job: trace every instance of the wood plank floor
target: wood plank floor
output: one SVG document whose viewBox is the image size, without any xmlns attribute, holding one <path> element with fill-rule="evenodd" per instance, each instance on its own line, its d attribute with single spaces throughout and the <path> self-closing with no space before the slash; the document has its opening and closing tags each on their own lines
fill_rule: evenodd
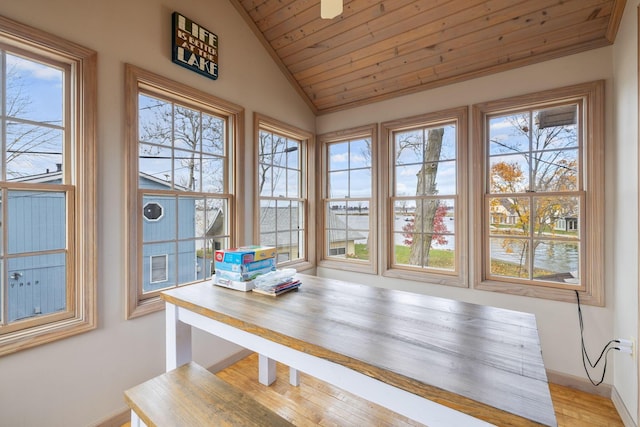
<svg viewBox="0 0 640 427">
<path fill-rule="evenodd" d="M 277 380 L 272 386 L 266 387 L 258 383 L 258 356 L 254 354 L 217 373 L 219 377 L 240 389 L 298 426 L 374 426 L 378 427 L 391 426 L 420 426 L 422 425 L 357 397 L 340 389 L 301 373 L 299 387 L 293 387 L 288 382 L 288 367 L 277 363 Z M 611 400 L 562 386 L 551 384 L 550 388 L 559 427 L 624 427 Z"/>
</svg>

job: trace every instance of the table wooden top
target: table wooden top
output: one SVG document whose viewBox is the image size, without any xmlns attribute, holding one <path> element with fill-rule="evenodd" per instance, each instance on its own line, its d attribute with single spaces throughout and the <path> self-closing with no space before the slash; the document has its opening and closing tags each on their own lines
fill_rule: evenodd
<svg viewBox="0 0 640 427">
<path fill-rule="evenodd" d="M 379 288 L 305 275 L 298 275 L 303 282 L 299 290 L 275 297 L 218 287 L 206 282 L 173 289 L 162 293 L 162 298 L 168 302 L 294 349 L 337 363 L 384 382 L 497 425 L 557 425 L 543 362 L 535 318 L 532 314 L 418 294 Z"/>
</svg>

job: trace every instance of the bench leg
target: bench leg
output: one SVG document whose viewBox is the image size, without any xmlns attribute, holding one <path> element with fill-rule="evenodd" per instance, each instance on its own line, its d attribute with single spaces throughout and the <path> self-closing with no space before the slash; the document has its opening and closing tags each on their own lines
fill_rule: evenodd
<svg viewBox="0 0 640 427">
<path fill-rule="evenodd" d="M 146 425 L 140 418 L 134 410 L 131 410 L 131 419 L 130 426 L 133 427 L 146 427 Z"/>
<path fill-rule="evenodd" d="M 296 368 L 290 367 L 289 370 L 290 384 L 293 386 L 299 386 L 300 382 L 299 376 L 299 372 Z"/>
<path fill-rule="evenodd" d="M 276 361 L 260 354 L 259 355 L 259 382 L 264 385 L 269 386 L 275 381 L 276 377 Z"/>
</svg>

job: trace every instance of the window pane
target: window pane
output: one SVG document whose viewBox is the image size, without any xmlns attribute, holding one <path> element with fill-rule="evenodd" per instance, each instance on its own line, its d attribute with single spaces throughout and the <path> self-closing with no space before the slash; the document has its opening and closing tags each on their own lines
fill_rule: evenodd
<svg viewBox="0 0 640 427">
<path fill-rule="evenodd" d="M 178 256 L 177 261 L 178 283 L 181 284 L 188 283 L 197 280 L 199 271 L 198 268 L 198 252 L 202 252 L 204 242 L 201 240 L 198 241 L 192 240 L 186 241 L 178 241 Z M 200 264 L 200 272 L 202 272 L 201 268 Z"/>
<path fill-rule="evenodd" d="M 369 211 L 369 202 L 334 202 L 327 205 L 326 215 L 327 223 L 325 229 L 327 246 L 327 255 L 343 259 L 348 258 L 354 260 L 369 260 L 369 254 L 368 242 L 370 226 Z"/>
<path fill-rule="evenodd" d="M 20 191 L 9 191 L 7 203 L 7 224 L 6 235 L 9 254 L 56 250 L 60 250 L 66 248 L 66 198 L 64 192 Z"/>
<path fill-rule="evenodd" d="M 172 118 L 173 114 L 172 103 L 142 94 L 138 97 L 139 110 L 138 111 L 138 127 L 139 137 L 141 142 L 157 144 L 158 145 L 171 146 L 172 136 Z"/>
<path fill-rule="evenodd" d="M 543 280 L 575 284 L 580 285 L 579 268 L 579 243 L 548 240 L 534 240 L 535 247 L 533 263 L 534 263 L 534 279 Z"/>
<path fill-rule="evenodd" d="M 446 269 L 455 269 L 455 206 L 453 200 L 441 199 L 428 199 L 426 200 L 404 200 L 395 202 L 394 230 L 395 262 L 399 264 Z"/>
<path fill-rule="evenodd" d="M 530 152 L 530 135 L 531 125 L 530 114 L 527 112 L 489 118 L 489 155 L 514 154 Z"/>
<path fill-rule="evenodd" d="M 60 183 L 63 175 L 54 173 L 61 171 L 63 166 L 63 133 L 61 129 L 7 121 L 7 146 L 5 166 L 7 180 L 20 181 L 35 181 L 49 183 Z"/>
<path fill-rule="evenodd" d="M 177 235 L 176 226 L 177 207 L 176 206 L 176 198 L 172 196 L 167 196 L 149 195 L 143 197 L 142 228 L 143 226 L 143 242 L 147 242 L 175 240 Z M 152 208 L 156 211 L 161 211 L 157 213 L 153 213 L 147 212 Z"/>
<path fill-rule="evenodd" d="M 419 130 L 414 130 L 398 132 L 394 133 L 395 155 L 395 165 L 412 164 L 418 164 L 423 162 L 423 132 L 420 128 Z"/>
<path fill-rule="evenodd" d="M 156 256 L 151 256 L 151 283 L 163 282 L 168 280 L 168 262 L 167 255 L 158 255 Z"/>
<path fill-rule="evenodd" d="M 62 70 L 54 67 L 31 60 L 8 54 L 6 54 L 6 80 L 7 112 L 7 116 L 13 118 L 27 119 L 49 125 L 62 126 L 63 114 L 63 79 L 64 75 Z"/>
<path fill-rule="evenodd" d="M 299 170 L 291 169 L 287 169 L 287 192 L 286 196 L 290 198 L 296 198 L 300 197 L 300 184 L 302 179 L 301 174 Z"/>
<path fill-rule="evenodd" d="M 490 273 L 493 275 L 516 278 L 529 278 L 529 240 L 525 239 L 509 238 L 491 238 L 489 251 L 490 257 Z"/>
<path fill-rule="evenodd" d="M 286 179 L 287 173 L 287 169 L 280 167 L 275 167 L 274 165 L 272 173 L 273 180 L 272 185 L 273 185 L 272 192 L 273 197 L 287 197 Z"/>
<path fill-rule="evenodd" d="M 533 178 L 535 185 L 535 191 L 539 192 L 548 191 L 558 192 L 578 190 L 578 149 L 569 149 L 561 151 L 553 150 L 555 151 L 536 152 L 532 154 L 532 166 Z"/>
<path fill-rule="evenodd" d="M 415 196 L 418 185 L 418 176 L 421 166 L 419 165 L 412 165 L 408 166 L 397 166 L 395 169 L 395 191 L 397 196 Z"/>
<path fill-rule="evenodd" d="M 363 198 L 367 198 L 371 197 L 372 178 L 370 169 L 362 169 L 358 170 L 352 170 L 349 175 L 349 184 L 350 188 L 348 196 L 351 197 Z"/>
<path fill-rule="evenodd" d="M 143 268 L 142 272 L 143 280 L 143 293 L 153 292 L 162 289 L 172 287 L 176 285 L 176 244 L 173 242 L 165 242 L 167 243 L 144 244 L 142 251 Z M 157 260 L 161 258 L 165 258 L 167 262 L 165 280 L 159 280 L 159 273 L 156 271 L 154 276 L 152 260 Z M 156 279 L 158 281 L 152 281 L 152 278 Z"/>
<path fill-rule="evenodd" d="M 196 151 L 201 151 L 201 112 L 178 105 L 174 106 L 174 134 L 173 143 L 175 148 Z"/>
<path fill-rule="evenodd" d="M 505 198 L 489 198 L 489 227 L 491 235 L 529 235 L 530 231 L 529 225 L 530 217 L 530 199 L 526 197 L 509 197 Z"/>
<path fill-rule="evenodd" d="M 180 219 L 177 221 L 178 233 L 178 239 L 192 239 L 203 236 L 204 229 L 204 218 L 201 217 L 201 212 L 197 212 L 197 205 L 201 206 L 204 202 L 204 200 L 193 197 L 178 197 L 178 210 L 177 217 Z"/>
<path fill-rule="evenodd" d="M 226 188 L 225 183 L 225 177 L 227 176 L 225 159 L 217 157 L 203 156 L 202 167 L 202 180 L 203 184 L 202 191 L 209 193 L 224 193 Z"/>
<path fill-rule="evenodd" d="M 174 150 L 174 184 L 177 190 L 186 191 L 199 191 L 200 183 L 198 173 L 201 167 L 201 160 L 199 155 L 193 152 L 189 152 L 180 150 Z"/>
<path fill-rule="evenodd" d="M 349 168 L 349 144 L 345 142 L 341 143 L 333 143 L 328 145 L 328 171 L 345 170 Z"/>
<path fill-rule="evenodd" d="M 349 195 L 349 187 L 348 171 L 339 171 L 335 172 L 328 172 L 328 198 L 347 198 Z"/>
<path fill-rule="evenodd" d="M 524 155 L 507 155 L 503 156 L 490 157 L 490 174 L 489 178 L 490 190 L 491 193 L 517 193 L 529 191 L 529 165 Z"/>
<path fill-rule="evenodd" d="M 49 314 L 66 310 L 67 291 L 66 286 L 66 261 L 64 253 L 52 253 L 50 254 L 12 258 L 8 260 L 8 321 L 12 322 L 31 317 Z"/>
<path fill-rule="evenodd" d="M 224 119 L 219 117 L 203 114 L 202 121 L 203 119 L 203 132 L 202 149 L 203 153 L 223 156 L 226 154 L 225 147 L 225 125 L 226 123 Z"/>
<path fill-rule="evenodd" d="M 170 189 L 173 181 L 172 168 L 172 150 L 169 148 L 146 144 L 139 144 L 139 169 L 140 175 L 139 188 Z"/>
<path fill-rule="evenodd" d="M 349 142 L 349 166 L 351 169 L 366 168 L 371 168 L 371 149 L 370 138 L 365 139 L 354 140 Z"/>
<path fill-rule="evenodd" d="M 578 121 L 578 109 L 576 104 L 568 105 L 549 108 L 533 112 L 535 124 L 533 132 L 533 150 L 540 150 L 578 148 L 578 129 L 577 125 Z"/>
</svg>

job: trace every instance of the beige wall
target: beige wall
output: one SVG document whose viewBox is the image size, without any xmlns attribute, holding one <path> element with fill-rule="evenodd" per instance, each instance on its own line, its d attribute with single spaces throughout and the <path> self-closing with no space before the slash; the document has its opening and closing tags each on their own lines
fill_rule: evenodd
<svg viewBox="0 0 640 427">
<path fill-rule="evenodd" d="M 616 287 L 612 304 L 615 308 L 614 319 L 614 336 L 623 338 L 638 337 L 638 159 L 638 19 L 637 10 L 640 0 L 628 1 L 614 49 L 614 84 L 612 89 L 614 101 L 613 111 L 614 117 L 613 128 L 616 142 L 610 151 L 615 170 L 608 176 L 609 186 L 612 190 L 612 204 L 615 208 L 608 217 L 613 228 L 613 251 L 609 257 L 611 264 L 611 283 Z M 638 425 L 638 359 L 624 354 L 615 354 L 615 360 L 613 382 L 626 410 L 634 417 L 634 423 Z"/>
<path fill-rule="evenodd" d="M 0 1 L 0 15 L 30 25 L 98 51 L 98 153 L 99 273 L 98 294 L 99 328 L 86 334 L 0 358 L 0 426 L 91 426 L 124 410 L 123 390 L 164 371 L 164 313 L 157 313 L 133 320 L 124 321 L 124 248 L 127 243 L 123 231 L 125 213 L 123 143 L 124 63 L 131 63 L 245 107 L 245 142 L 248 147 L 252 138 L 253 110 L 313 132 L 315 118 L 284 77 L 228 0 L 20 0 Z M 220 41 L 220 75 L 217 82 L 204 78 L 171 62 L 171 14 L 177 10 L 217 34 Z M 221 358 L 213 352 L 218 350 L 223 357 L 237 351 L 235 347 L 202 334 L 195 334 L 195 356 L 202 364 L 213 364 Z M 240 193 L 250 204 L 252 191 L 251 180 L 247 178 L 246 186 Z M 249 165 L 250 148 L 241 151 Z M 249 209 L 245 223 L 251 224 Z M 248 174 L 251 167 L 243 167 Z"/>
</svg>

